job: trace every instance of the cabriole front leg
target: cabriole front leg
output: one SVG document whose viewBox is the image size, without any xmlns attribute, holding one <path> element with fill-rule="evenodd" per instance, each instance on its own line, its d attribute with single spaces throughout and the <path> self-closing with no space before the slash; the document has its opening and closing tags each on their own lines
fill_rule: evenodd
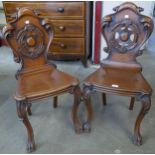
<svg viewBox="0 0 155 155">
<path fill-rule="evenodd" d="M 27 114 L 27 109 L 29 105 L 28 104 L 26 101 L 16 101 L 17 108 L 17 112 L 18 116 L 20 119 L 24 124 L 27 130 L 28 139 L 27 142 L 27 150 L 29 153 L 35 150 L 35 144 L 33 130 L 31 125 L 28 119 Z"/>
<path fill-rule="evenodd" d="M 90 96 L 92 92 L 92 86 L 84 85 L 83 92 L 83 96 L 84 102 L 86 106 L 87 112 L 87 119 L 85 123 L 84 121 L 83 128 L 85 132 L 90 132 L 91 130 L 91 125 L 93 110 L 92 109 L 91 100 Z"/>
<path fill-rule="evenodd" d="M 142 95 L 140 99 L 142 106 L 140 112 L 138 116 L 135 124 L 134 135 L 134 144 L 138 145 L 142 145 L 142 137 L 140 131 L 140 126 L 143 119 L 145 115 L 149 110 L 151 106 L 151 96 L 147 94 L 143 95 Z"/>
<path fill-rule="evenodd" d="M 82 124 L 78 117 L 78 111 L 81 99 L 81 91 L 79 86 L 75 86 L 71 92 L 74 96 L 74 103 L 72 109 L 72 119 L 74 128 L 76 133 L 81 133 L 83 131 L 82 126 Z"/>
</svg>

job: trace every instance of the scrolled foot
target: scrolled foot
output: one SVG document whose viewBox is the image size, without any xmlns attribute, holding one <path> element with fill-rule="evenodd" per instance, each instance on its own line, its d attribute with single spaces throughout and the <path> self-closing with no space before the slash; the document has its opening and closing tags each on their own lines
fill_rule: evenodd
<svg viewBox="0 0 155 155">
<path fill-rule="evenodd" d="M 82 123 L 80 122 L 74 124 L 74 129 L 77 134 L 79 134 L 83 132 L 83 130 Z"/>
<path fill-rule="evenodd" d="M 140 112 L 137 118 L 135 123 L 134 136 L 134 144 L 140 146 L 138 145 L 142 145 L 142 137 L 140 131 L 140 127 L 143 119 L 146 113 L 148 113 L 149 110 L 151 106 L 151 96 L 148 94 L 144 94 L 140 96 L 140 100 L 142 105 Z"/>
<path fill-rule="evenodd" d="M 84 124 L 83 122 L 83 131 L 89 133 L 91 132 L 91 126 L 89 122 L 85 122 Z"/>
<path fill-rule="evenodd" d="M 19 118 L 23 123 L 25 126 L 27 130 L 27 151 L 30 152 L 34 151 L 35 149 L 35 143 L 34 138 L 33 129 L 28 119 L 27 114 L 28 106 L 28 102 L 24 100 L 25 101 L 16 101 L 17 109 L 17 113 Z"/>
<path fill-rule="evenodd" d="M 138 146 L 142 145 L 142 137 L 141 136 L 135 135 L 133 141 L 134 144 Z"/>
<path fill-rule="evenodd" d="M 27 148 L 26 149 L 28 153 L 30 153 L 34 151 L 35 151 L 36 147 L 35 146 L 34 140 L 33 142 L 28 142 L 27 144 Z"/>
</svg>

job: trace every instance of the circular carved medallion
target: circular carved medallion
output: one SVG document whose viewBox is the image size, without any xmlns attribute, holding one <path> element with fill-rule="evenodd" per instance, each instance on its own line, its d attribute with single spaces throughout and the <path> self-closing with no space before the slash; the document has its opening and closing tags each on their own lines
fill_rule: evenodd
<svg viewBox="0 0 155 155">
<path fill-rule="evenodd" d="M 125 20 L 125 21 L 118 23 L 113 27 L 112 36 L 111 34 L 110 44 L 115 50 L 116 51 L 120 53 L 126 53 L 130 51 L 137 45 L 138 35 L 138 30 L 137 25 L 128 20 Z"/>
<path fill-rule="evenodd" d="M 44 41 L 44 37 L 43 33 L 40 29 L 35 26 L 31 24 L 26 24 L 19 32 L 18 30 L 17 41 L 19 45 L 19 51 L 21 54 L 30 58 L 36 58 L 44 51 L 45 47 Z"/>
</svg>

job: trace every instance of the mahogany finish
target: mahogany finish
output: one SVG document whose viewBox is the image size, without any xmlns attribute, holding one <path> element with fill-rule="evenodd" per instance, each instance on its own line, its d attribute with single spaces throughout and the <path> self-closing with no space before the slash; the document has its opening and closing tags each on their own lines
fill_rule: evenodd
<svg viewBox="0 0 155 155">
<path fill-rule="evenodd" d="M 73 1 L 67 2 L 42 1 L 8 1 L 4 1 L 3 4 L 5 12 L 6 20 L 8 23 L 16 18 L 15 15 L 19 8 L 25 7 L 29 8 L 33 10 L 37 13 L 39 17 L 48 18 L 49 20 L 53 25 L 55 31 L 54 35 L 54 39 L 52 43 L 53 45 L 50 46 L 48 53 L 48 58 L 50 59 L 63 60 L 72 60 L 81 59 L 85 67 L 86 65 L 87 67 L 87 58 L 90 52 L 90 2 L 77 2 Z"/>
<path fill-rule="evenodd" d="M 31 115 L 31 103 L 36 100 L 45 98 L 50 96 L 54 97 L 54 103 L 53 105 L 55 109 L 58 105 L 57 96 L 66 93 L 70 93 L 74 95 L 74 102 L 72 110 L 72 118 L 74 127 L 76 132 L 81 132 L 82 127 L 77 117 L 77 113 L 78 107 L 80 100 L 81 93 L 79 85 L 79 81 L 75 78 L 63 72 L 58 70 L 55 65 L 52 65 L 47 62 L 46 55 L 53 39 L 54 33 L 52 23 L 47 19 L 40 18 L 31 10 L 27 8 L 21 8 L 16 15 L 16 19 L 11 22 L 3 28 L 3 35 L 6 40 L 8 44 L 12 49 L 14 57 L 14 61 L 21 64 L 21 69 L 17 71 L 16 77 L 17 79 L 17 88 L 14 97 L 16 101 L 18 117 L 22 120 L 27 130 L 28 138 L 27 145 L 27 149 L 29 153 L 35 150 L 35 143 L 34 138 L 33 129 L 28 119 L 27 114 Z"/>
<path fill-rule="evenodd" d="M 85 130 L 90 130 L 90 126 L 92 119 L 92 110 L 90 98 L 91 93 L 95 92 L 99 92 L 103 93 L 103 104 L 106 105 L 106 93 L 110 93 L 118 95 L 128 96 L 131 97 L 131 101 L 129 109 L 132 110 L 134 105 L 134 100 L 141 101 L 142 105 L 140 112 L 137 118 L 135 123 L 134 134 L 134 142 L 137 146 L 142 144 L 142 138 L 140 132 L 140 126 L 143 119 L 145 115 L 149 110 L 151 105 L 151 100 L 152 88 L 145 79 L 142 74 L 142 66 L 136 61 L 136 57 L 142 54 L 141 46 L 147 41 L 153 30 L 153 23 L 151 18 L 145 16 L 140 13 L 143 9 L 130 2 L 127 2 L 113 9 L 116 13 L 108 15 L 103 18 L 102 25 L 102 33 L 107 43 L 108 48 L 105 48 L 106 52 L 109 54 L 107 58 L 101 62 L 101 67 L 85 79 L 83 92 L 84 97 L 88 110 L 88 119 L 84 126 Z"/>
</svg>

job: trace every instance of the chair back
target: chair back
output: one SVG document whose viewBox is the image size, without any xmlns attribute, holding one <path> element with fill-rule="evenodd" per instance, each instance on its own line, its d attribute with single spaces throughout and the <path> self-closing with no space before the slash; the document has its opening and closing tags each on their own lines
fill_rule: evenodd
<svg viewBox="0 0 155 155">
<path fill-rule="evenodd" d="M 136 67 L 141 68 L 140 64 L 137 63 L 136 58 L 138 56 L 142 54 L 142 50 L 141 49 L 151 34 L 153 30 L 153 22 L 151 18 L 143 15 L 141 13 L 143 10 L 143 8 L 138 7 L 134 4 L 130 2 L 126 2 L 117 7 L 114 8 L 115 13 L 108 15 L 103 18 L 102 25 L 102 33 L 106 41 L 107 45 L 105 49 L 105 51 L 109 54 L 106 60 L 102 62 L 102 64 L 110 66 L 110 65 L 115 66 L 122 67 L 132 67 L 132 68 Z M 110 61 L 110 63 L 107 62 Z"/>
<path fill-rule="evenodd" d="M 17 62 L 22 64 L 22 68 L 25 69 L 33 68 L 46 64 L 46 56 L 50 45 L 53 38 L 53 28 L 50 22 L 46 19 L 39 18 L 35 13 L 35 12 L 27 8 L 22 8 L 20 9 L 19 9 L 16 15 L 16 19 L 5 26 L 4 27 L 2 32 L 4 37 L 9 45 L 13 51 L 14 59 Z"/>
</svg>

